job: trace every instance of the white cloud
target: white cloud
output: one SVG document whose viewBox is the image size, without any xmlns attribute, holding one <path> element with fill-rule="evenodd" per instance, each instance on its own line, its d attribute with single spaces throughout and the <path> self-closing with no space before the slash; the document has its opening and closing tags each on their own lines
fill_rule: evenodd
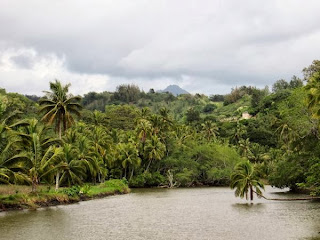
<svg viewBox="0 0 320 240">
<path fill-rule="evenodd" d="M 89 91 L 114 90 L 116 86 L 122 83 L 136 83 L 146 91 L 150 88 L 161 89 L 170 84 L 178 84 L 190 92 L 217 93 L 227 93 L 231 87 L 245 84 L 256 85 L 260 87 L 271 84 L 279 78 L 289 78 L 293 75 L 300 75 L 302 68 L 311 64 L 312 60 L 319 58 L 320 48 L 319 8 L 320 2 L 316 0 L 303 1 L 299 0 L 288 1 L 284 0 L 257 1 L 185 0 L 170 1 L 124 0 L 115 1 L 109 0 L 82 1 L 80 0 L 58 1 L 32 0 L 28 1 L 10 0 L 0 0 L 0 85 L 11 91 L 37 94 L 48 87 L 48 82 L 56 78 L 66 82 L 71 82 L 73 91 L 82 94 Z"/>
</svg>

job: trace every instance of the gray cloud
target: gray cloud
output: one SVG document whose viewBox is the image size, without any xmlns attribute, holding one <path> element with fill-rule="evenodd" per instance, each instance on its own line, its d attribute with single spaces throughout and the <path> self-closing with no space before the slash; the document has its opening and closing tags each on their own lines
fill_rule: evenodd
<svg viewBox="0 0 320 240">
<path fill-rule="evenodd" d="M 320 28 L 319 1 L 285 0 L 255 1 L 250 0 L 240 1 L 235 0 L 225 1 L 213 0 L 150 1 L 142 0 L 98 1 L 60 0 L 54 1 L 32 0 L 28 1 L 10 0 L 0 0 L 0 85 L 14 91 L 29 93 L 39 93 L 48 83 L 56 78 L 74 83 L 74 90 L 83 93 L 90 90 L 98 91 L 114 90 L 115 86 L 125 82 L 138 84 L 142 87 L 164 88 L 166 84 L 179 84 L 190 92 L 217 93 L 227 93 L 231 87 L 247 84 L 261 87 L 272 84 L 275 80 L 301 74 L 301 69 L 319 57 Z"/>
</svg>

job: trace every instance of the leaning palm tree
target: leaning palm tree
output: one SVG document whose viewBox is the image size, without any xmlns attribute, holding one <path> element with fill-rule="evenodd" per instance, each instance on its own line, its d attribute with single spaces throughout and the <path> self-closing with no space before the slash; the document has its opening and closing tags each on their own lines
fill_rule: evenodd
<svg viewBox="0 0 320 240">
<path fill-rule="evenodd" d="M 166 146 L 161 142 L 159 138 L 155 135 L 156 136 L 152 136 L 151 139 L 146 141 L 146 144 L 144 148 L 145 154 L 147 157 L 149 161 L 145 171 L 147 172 L 153 160 L 160 160 L 164 157 L 166 150 Z"/>
<path fill-rule="evenodd" d="M 74 122 L 73 114 L 74 115 L 80 116 L 80 111 L 82 108 L 79 102 L 81 100 L 80 96 L 75 96 L 68 94 L 70 83 L 64 86 L 57 80 L 54 82 L 50 82 L 50 87 L 51 91 L 45 91 L 46 95 L 45 98 L 40 99 L 39 103 L 41 107 L 40 110 L 41 113 L 44 113 L 42 120 L 50 124 L 50 125 L 55 124 L 56 131 L 58 132 L 60 140 L 62 136 L 62 132 L 71 126 Z"/>
<path fill-rule="evenodd" d="M 231 176 L 231 183 L 230 187 L 233 189 L 236 188 L 235 195 L 241 197 L 239 198 L 244 198 L 248 199 L 248 192 L 249 192 L 251 202 L 253 199 L 253 195 L 254 191 L 258 196 L 259 197 L 263 196 L 262 195 L 261 189 L 264 189 L 264 185 L 259 180 L 259 179 L 256 174 L 254 166 L 248 161 L 243 161 L 245 162 L 241 162 L 236 165 L 233 173 Z"/>
<path fill-rule="evenodd" d="M 70 85 L 71 84 L 63 85 L 57 80 L 54 82 L 50 82 L 50 91 L 45 91 L 46 95 L 45 98 L 40 99 L 39 103 L 41 107 L 40 112 L 45 114 L 41 119 L 51 125 L 55 124 L 55 128 L 58 133 L 60 140 L 62 137 L 62 131 L 66 131 L 66 129 L 70 127 L 74 122 L 73 114 L 74 115 L 80 116 L 81 105 L 79 103 L 81 99 L 79 96 L 74 96 L 68 93 Z M 57 171 L 56 176 L 56 188 L 59 188 L 59 183 L 60 173 L 61 172 Z"/>
</svg>

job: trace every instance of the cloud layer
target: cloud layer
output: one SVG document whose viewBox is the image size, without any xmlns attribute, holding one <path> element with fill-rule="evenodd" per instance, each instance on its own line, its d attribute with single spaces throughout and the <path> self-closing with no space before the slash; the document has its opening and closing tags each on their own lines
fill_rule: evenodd
<svg viewBox="0 0 320 240">
<path fill-rule="evenodd" d="M 55 1 L 33 0 L 28 1 L 8 0 L 0 0 L 0 86 L 12 91 L 30 94 L 39 94 L 48 88 L 48 82 L 57 78 L 64 82 L 71 82 L 73 93 L 81 94 L 91 91 L 114 90 L 116 86 L 122 83 L 136 83 L 147 92 L 149 88 L 161 89 L 170 84 L 177 84 L 189 91 L 208 94 L 228 92 L 231 87 L 242 85 L 254 85 L 261 87 L 268 85 L 281 78 L 289 78 L 293 75 L 300 75 L 302 68 L 311 64 L 312 60 L 319 58 L 320 48 L 320 16 L 318 12 L 320 5 L 319 1 L 285 0 L 255 1 L 218 1 L 207 0 L 155 1 L 139 0 L 99 1 L 59 0 Z"/>
</svg>

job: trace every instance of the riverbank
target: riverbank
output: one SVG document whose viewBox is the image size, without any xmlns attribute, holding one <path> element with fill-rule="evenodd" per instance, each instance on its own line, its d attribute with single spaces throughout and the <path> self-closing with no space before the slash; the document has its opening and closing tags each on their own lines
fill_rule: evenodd
<svg viewBox="0 0 320 240">
<path fill-rule="evenodd" d="M 115 179 L 104 182 L 98 185 L 85 185 L 81 187 L 78 186 L 74 186 L 70 188 L 61 188 L 58 192 L 53 189 L 41 188 L 35 193 L 22 191 L 22 192 L 17 191 L 14 193 L 4 194 L 0 194 L 0 212 L 9 210 L 30 209 L 35 209 L 41 207 L 53 206 L 58 205 L 75 203 L 80 201 L 84 201 L 96 198 L 100 198 L 111 195 L 128 193 L 130 190 L 126 182 L 122 180 Z M 21 187 L 21 189 L 25 189 L 27 187 Z M 14 189 L 14 186 L 11 187 Z"/>
</svg>

